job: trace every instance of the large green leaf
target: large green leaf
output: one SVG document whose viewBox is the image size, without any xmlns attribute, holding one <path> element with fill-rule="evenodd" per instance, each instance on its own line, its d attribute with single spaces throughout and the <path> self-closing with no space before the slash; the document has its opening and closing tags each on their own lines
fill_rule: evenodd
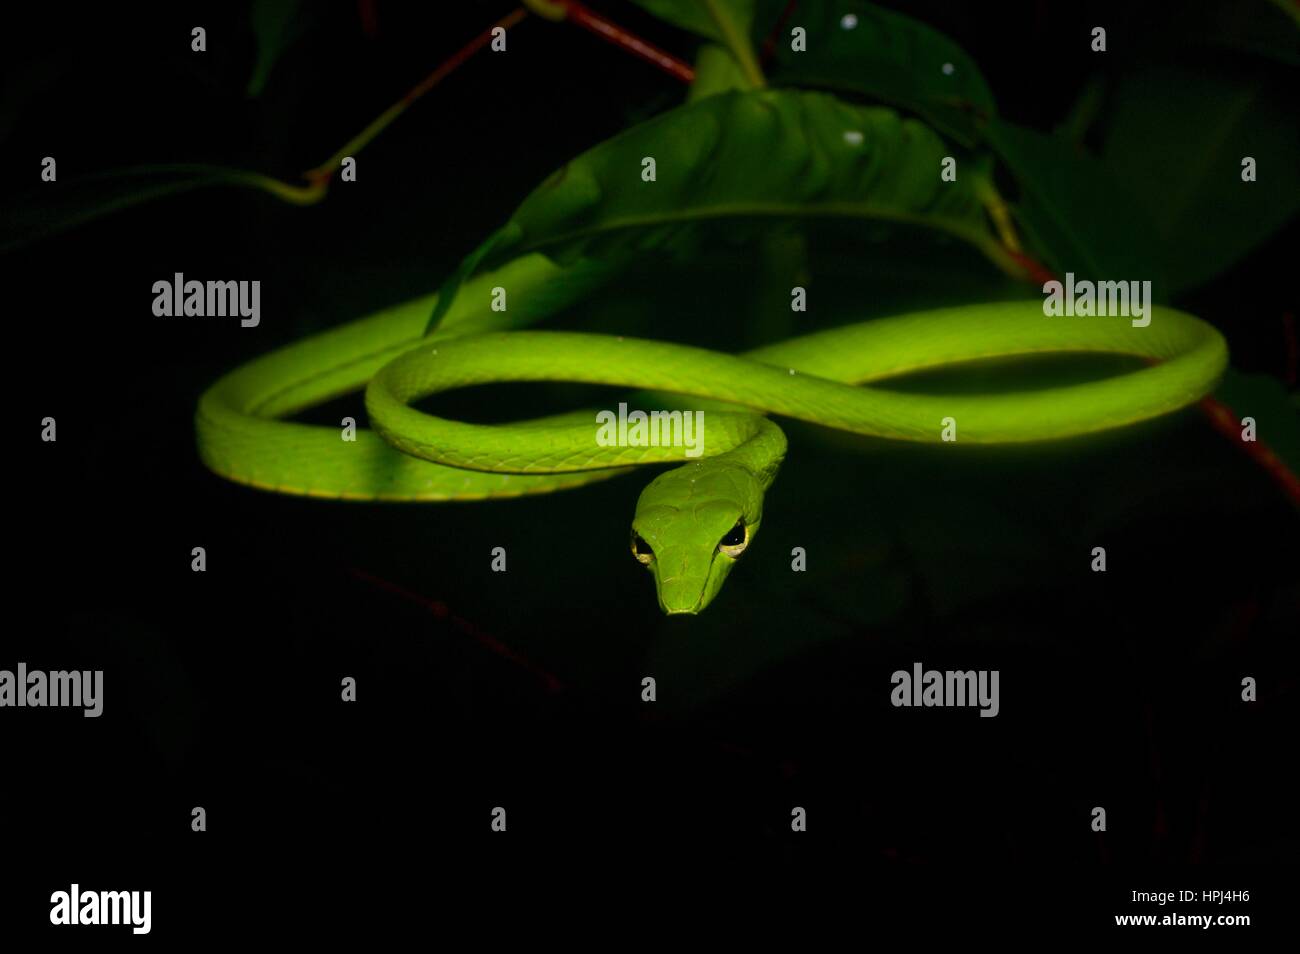
<svg viewBox="0 0 1300 954">
<path fill-rule="evenodd" d="M 1156 240 L 1147 216 L 1127 187 L 1109 168 L 1064 139 L 994 119 L 984 125 L 983 135 L 1017 179 L 1020 193 L 1014 210 L 1034 249 L 1058 275 L 1069 271 L 1089 280 L 1152 280 L 1154 294 L 1158 300 L 1167 300 L 1171 291 L 1159 266 Z"/>
<path fill-rule="evenodd" d="M 716 42 L 726 43 L 726 38 L 718 17 L 725 18 L 743 37 L 748 35 L 753 14 L 754 0 L 632 0 L 640 7 L 662 20 Z"/>
<path fill-rule="evenodd" d="M 696 247 L 703 226 L 725 225 L 709 231 L 721 241 L 749 240 L 756 231 L 818 217 L 865 224 L 902 224 L 935 230 L 967 241 L 1006 269 L 1013 270 L 987 224 L 979 198 L 983 180 L 977 164 L 968 164 L 953 182 L 940 181 L 941 162 L 952 151 L 927 125 L 884 108 L 851 105 L 824 93 L 763 90 L 717 94 L 674 109 L 600 144 L 562 167 L 525 199 L 510 221 L 467 258 L 444 289 L 434 322 L 448 306 L 461 282 L 477 269 L 529 252 L 542 252 L 560 263 L 630 251 L 661 249 L 681 253 Z M 655 159 L 656 181 L 643 181 L 643 160 Z"/>
<path fill-rule="evenodd" d="M 975 141 L 975 118 L 997 113 L 992 93 L 974 62 L 956 43 L 923 23 L 860 0 L 806 0 L 785 20 L 776 41 L 767 77 L 774 84 L 814 87 L 869 96 L 918 114 L 942 132 L 969 146 Z M 758 42 L 782 16 L 787 0 L 759 0 L 754 23 Z M 796 26 L 806 30 L 806 52 L 792 49 L 791 32 Z"/>
<path fill-rule="evenodd" d="M 1102 156 L 1131 189 L 1139 210 L 1153 223 L 1156 241 L 1152 252 L 1160 257 L 1174 293 L 1212 279 L 1278 230 L 1300 210 L 1296 174 L 1300 167 L 1300 128 L 1296 123 L 1294 99 L 1295 70 L 1270 64 L 1252 64 L 1249 68 L 1200 63 L 1195 66 L 1150 64 L 1124 77 L 1117 83 Z M 1256 159 L 1256 181 L 1242 181 L 1242 159 L 1247 156 Z"/>
<path fill-rule="evenodd" d="M 975 66 L 954 43 L 921 23 L 858 0 L 806 0 L 784 22 L 769 77 L 772 83 L 819 87 L 885 100 L 916 113 L 963 144 L 980 143 L 993 151 L 1016 179 L 1020 197 L 1015 210 L 1034 252 L 1059 272 L 1153 280 L 1156 296 L 1164 301 L 1220 273 L 1291 219 L 1300 207 L 1293 172 L 1300 167 L 1300 136 L 1286 91 L 1286 68 L 1266 62 L 1230 67 L 1198 62 L 1196 66 L 1147 65 L 1119 79 L 1110 92 L 1111 113 L 1103 156 L 1094 159 L 1063 137 L 1053 137 L 997 119 L 991 94 Z M 1261 46 L 1260 27 L 1272 12 L 1263 4 L 1247 5 L 1249 13 L 1233 12 L 1202 2 L 1195 8 L 1245 45 Z M 758 0 L 756 32 L 784 10 L 783 0 Z M 1270 46 L 1275 54 L 1294 48 L 1295 30 L 1272 13 L 1281 37 Z M 808 52 L 791 51 L 788 31 L 798 25 L 808 30 Z M 1241 182 L 1242 157 L 1255 157 L 1260 172 L 1256 183 Z"/>
</svg>

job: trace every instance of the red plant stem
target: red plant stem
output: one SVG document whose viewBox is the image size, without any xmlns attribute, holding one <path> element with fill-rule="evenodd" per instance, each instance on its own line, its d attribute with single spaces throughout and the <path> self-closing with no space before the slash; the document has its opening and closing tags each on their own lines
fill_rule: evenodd
<svg viewBox="0 0 1300 954">
<path fill-rule="evenodd" d="M 323 195 L 324 188 L 337 170 L 342 159 L 364 147 L 401 115 L 408 107 L 458 68 L 492 40 L 495 27 L 508 28 L 522 21 L 527 14 L 522 8 L 516 8 L 478 35 L 437 67 L 427 76 L 347 143 L 328 160 L 315 168 L 304 173 L 303 177 Z"/>
<path fill-rule="evenodd" d="M 449 607 L 441 601 L 420 595 L 359 568 L 352 568 L 350 572 L 353 577 L 391 594 L 423 607 L 439 619 L 447 619 L 456 627 L 493 653 L 533 673 L 544 682 L 548 691 L 553 693 L 563 691 L 564 685 L 559 679 L 464 618 L 451 613 Z"/>
<path fill-rule="evenodd" d="M 1020 264 L 1026 271 L 1029 279 L 1040 284 L 1055 280 L 1053 273 L 1040 263 L 1025 253 L 1007 249 L 1008 254 Z"/>
<path fill-rule="evenodd" d="M 357 13 L 363 31 L 369 39 L 377 39 L 380 34 L 377 7 L 377 0 L 357 0 Z"/>
<path fill-rule="evenodd" d="M 760 64 L 767 67 L 775 55 L 776 37 L 783 26 L 798 7 L 798 0 L 789 0 L 786 6 L 762 44 L 760 55 Z"/>
<path fill-rule="evenodd" d="M 1232 408 L 1208 394 L 1197 404 L 1213 428 L 1238 447 L 1271 477 L 1296 506 L 1300 506 L 1300 480 L 1263 440 L 1245 441 L 1241 439 L 1241 418 Z M 1041 283 L 1058 279 L 1043 265 L 1024 253 L 1010 252 L 1012 256 L 1024 267 L 1034 281 Z"/>
<path fill-rule="evenodd" d="M 1300 506 L 1300 480 L 1274 452 L 1261 440 L 1243 441 L 1241 437 L 1241 417 L 1231 408 L 1210 395 L 1200 401 L 1200 407 L 1214 428 L 1240 448 L 1259 466 L 1266 471 L 1291 499 L 1295 505 Z"/>
<path fill-rule="evenodd" d="M 564 4 L 567 18 L 577 25 L 656 67 L 684 83 L 689 84 L 694 81 L 694 72 L 691 66 L 667 52 L 645 41 L 574 0 L 567 0 Z"/>
<path fill-rule="evenodd" d="M 418 98 L 447 75 L 453 72 L 476 52 L 488 44 L 493 38 L 493 31 L 498 27 L 508 29 L 523 20 L 527 12 L 521 8 L 517 8 L 486 29 L 445 61 L 424 80 L 406 94 L 402 101 L 407 104 Z"/>
</svg>

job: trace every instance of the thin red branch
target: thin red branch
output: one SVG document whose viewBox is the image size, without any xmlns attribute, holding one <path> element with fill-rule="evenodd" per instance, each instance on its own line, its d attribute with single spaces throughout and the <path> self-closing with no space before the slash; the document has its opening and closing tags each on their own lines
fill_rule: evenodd
<svg viewBox="0 0 1300 954">
<path fill-rule="evenodd" d="M 1007 249 L 1008 254 L 1020 264 L 1028 274 L 1029 278 L 1036 283 L 1043 284 L 1049 281 L 1056 280 L 1054 274 L 1047 268 L 1025 253 Z"/>
<path fill-rule="evenodd" d="M 567 18 L 577 25 L 665 72 L 683 83 L 690 84 L 694 79 L 694 71 L 690 65 L 667 52 L 645 41 L 575 0 L 563 0 Z"/>
<path fill-rule="evenodd" d="M 343 158 L 363 148 L 404 113 L 407 108 L 457 69 L 493 39 L 493 29 L 511 27 L 523 20 L 528 14 L 523 8 L 516 8 L 479 34 L 437 67 L 427 76 L 347 143 L 327 161 L 316 167 L 303 173 L 303 177 L 323 196 L 324 191 Z"/>
<path fill-rule="evenodd" d="M 446 603 L 410 591 L 364 570 L 353 568 L 349 571 L 353 577 L 386 592 L 421 606 L 437 618 L 448 620 L 457 628 L 494 654 L 528 670 L 540 678 L 545 684 L 548 691 L 553 693 L 563 691 L 565 687 L 559 679 L 506 645 L 497 638 L 483 631 L 467 620 L 452 613 Z"/>
<path fill-rule="evenodd" d="M 1300 480 L 1264 441 L 1245 441 L 1241 439 L 1240 416 L 1230 407 L 1212 396 L 1207 396 L 1199 402 L 1198 406 L 1213 428 L 1228 439 L 1271 477 L 1296 506 L 1300 506 Z M 1050 270 L 1026 254 L 1013 252 L 1012 256 L 1023 265 L 1034 281 L 1041 283 L 1057 279 Z"/>
<path fill-rule="evenodd" d="M 380 35 L 377 6 L 377 0 L 357 0 L 357 13 L 363 31 L 369 39 L 377 39 Z"/>
<path fill-rule="evenodd" d="M 470 41 L 440 65 L 427 77 L 408 92 L 403 98 L 403 103 L 409 103 L 417 99 L 449 74 L 453 72 L 479 50 L 490 43 L 493 38 L 493 31 L 497 28 L 507 29 L 521 22 L 528 12 L 521 8 L 517 8 L 504 16 Z"/>
<path fill-rule="evenodd" d="M 789 0 L 789 1 L 762 44 L 760 52 L 760 64 L 765 67 L 770 64 L 775 55 L 775 45 L 778 34 L 798 6 L 798 0 Z"/>
<path fill-rule="evenodd" d="M 1291 499 L 1295 505 L 1300 506 L 1300 480 L 1274 452 L 1262 440 L 1242 441 L 1241 417 L 1232 408 L 1210 395 L 1200 401 L 1200 407 L 1214 428 L 1240 448 L 1259 466 L 1266 471 Z"/>
</svg>

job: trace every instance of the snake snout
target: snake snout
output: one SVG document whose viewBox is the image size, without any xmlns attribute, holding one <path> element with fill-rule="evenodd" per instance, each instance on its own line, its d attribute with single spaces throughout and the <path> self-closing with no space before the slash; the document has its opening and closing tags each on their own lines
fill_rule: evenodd
<svg viewBox="0 0 1300 954">
<path fill-rule="evenodd" d="M 661 608 L 666 615 L 697 615 L 702 608 L 704 592 L 702 585 L 676 579 L 671 581 L 661 581 L 658 592 Z"/>
<path fill-rule="evenodd" d="M 688 554 L 676 548 L 671 548 L 660 554 L 657 565 L 656 582 L 659 601 L 662 610 L 668 615 L 694 615 L 700 612 L 704 605 L 707 585 L 707 575 L 691 571 L 691 563 Z"/>
</svg>

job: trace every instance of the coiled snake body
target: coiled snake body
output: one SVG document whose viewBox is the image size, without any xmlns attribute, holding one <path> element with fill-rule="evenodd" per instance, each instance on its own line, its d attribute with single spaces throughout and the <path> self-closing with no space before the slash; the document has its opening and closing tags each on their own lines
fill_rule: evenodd
<svg viewBox="0 0 1300 954">
<path fill-rule="evenodd" d="M 641 493 L 633 522 L 632 553 L 654 573 L 661 608 L 667 613 L 696 613 L 708 605 L 761 526 L 763 498 L 787 449 L 783 432 L 763 415 L 774 414 L 865 435 L 915 441 L 939 441 L 947 418 L 956 425 L 959 443 L 1029 442 L 1095 432 L 1168 413 L 1196 401 L 1214 386 L 1228 359 L 1224 340 L 1211 326 L 1182 312 L 1154 306 L 1146 328 L 1119 317 L 1047 318 L 1039 301 L 969 305 L 870 321 L 792 339 L 737 356 L 672 343 L 592 334 L 519 330 L 581 297 L 601 275 L 580 266 L 561 268 L 540 255 L 528 255 L 467 283 L 431 335 L 424 328 L 437 296 L 427 296 L 277 350 L 229 373 L 202 395 L 197 414 L 198 447 L 205 465 L 230 480 L 281 493 L 354 500 L 419 501 L 474 500 L 553 492 L 612 476 L 641 465 L 689 461 L 656 477 Z M 680 446 L 602 446 L 590 412 L 504 425 L 469 424 L 432 417 L 408 406 L 425 395 L 473 384 L 542 380 L 622 385 L 705 400 L 703 454 L 691 460 Z M 1098 352 L 1140 356 L 1154 363 L 1120 377 L 1027 393 L 947 396 L 904 393 L 864 386 L 904 374 L 982 358 L 1057 352 Z M 343 440 L 337 428 L 305 425 L 280 419 L 363 386 L 374 431 L 358 430 L 354 440 Z M 510 287 L 511 312 L 496 313 L 487 306 L 492 286 Z"/>
</svg>

